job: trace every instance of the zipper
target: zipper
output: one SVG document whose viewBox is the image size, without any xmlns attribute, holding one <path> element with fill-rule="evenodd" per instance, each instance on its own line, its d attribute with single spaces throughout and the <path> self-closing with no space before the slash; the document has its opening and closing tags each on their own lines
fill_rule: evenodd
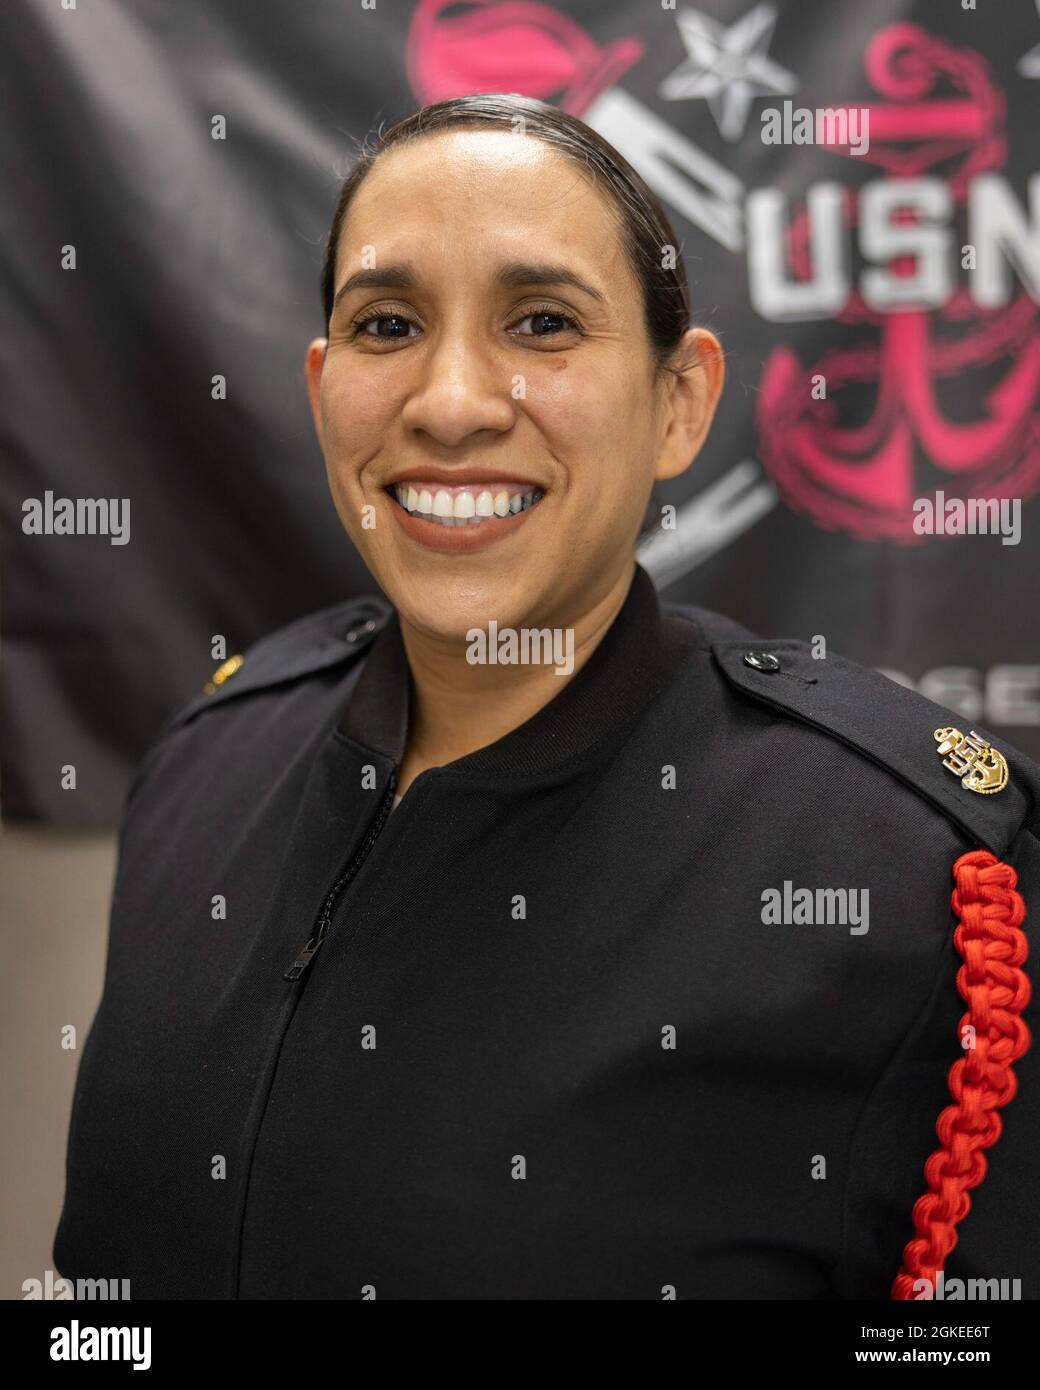
<svg viewBox="0 0 1040 1390">
<path fill-rule="evenodd" d="M 282 978 L 287 981 L 296 982 L 303 976 L 327 935 L 336 903 L 342 892 L 356 876 L 382 830 L 391 811 L 397 778 L 397 768 L 393 767 L 387 789 L 380 807 L 362 845 L 346 870 L 333 885 L 326 898 L 316 926 L 309 939 L 298 953 L 292 965 Z"/>
</svg>

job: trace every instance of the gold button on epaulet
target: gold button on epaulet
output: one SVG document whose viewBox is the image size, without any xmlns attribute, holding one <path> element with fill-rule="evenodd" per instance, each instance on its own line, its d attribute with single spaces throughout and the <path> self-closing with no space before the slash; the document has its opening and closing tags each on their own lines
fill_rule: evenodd
<svg viewBox="0 0 1040 1390">
<path fill-rule="evenodd" d="M 244 657 L 240 654 L 236 654 L 228 659 L 217 668 L 210 680 L 203 686 L 203 694 L 212 694 L 238 671 L 244 663 Z"/>
</svg>

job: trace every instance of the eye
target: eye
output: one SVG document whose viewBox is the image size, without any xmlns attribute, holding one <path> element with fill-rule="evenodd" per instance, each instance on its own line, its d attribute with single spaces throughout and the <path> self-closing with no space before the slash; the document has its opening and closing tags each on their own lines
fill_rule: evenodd
<svg viewBox="0 0 1040 1390">
<path fill-rule="evenodd" d="M 362 336 L 383 341 L 394 341 L 408 336 L 408 326 L 415 326 L 400 312 L 377 311 L 360 317 L 352 323 L 353 331 L 351 335 L 352 339 Z M 365 331 L 369 324 L 383 325 L 388 324 L 395 326 L 389 334 L 385 334 L 378 330 L 372 333 Z"/>
<path fill-rule="evenodd" d="M 577 321 L 571 316 L 550 305 L 543 305 L 531 310 L 517 322 L 521 324 L 531 322 L 534 327 L 530 333 L 521 333 L 516 336 L 543 338 L 556 336 L 561 332 L 581 331 Z M 566 325 L 562 328 L 551 326 L 555 323 Z"/>
</svg>

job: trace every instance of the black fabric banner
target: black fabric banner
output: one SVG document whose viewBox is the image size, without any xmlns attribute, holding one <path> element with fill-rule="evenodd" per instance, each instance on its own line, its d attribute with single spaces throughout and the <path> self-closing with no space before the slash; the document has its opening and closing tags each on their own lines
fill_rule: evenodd
<svg viewBox="0 0 1040 1390">
<path fill-rule="evenodd" d="M 990 732 L 1040 757 L 1040 415 L 1040 178 L 1036 139 L 1040 69 L 1040 12 L 1032 0 L 842 0 L 514 3 L 312 0 L 292 7 L 121 0 L 18 0 L 0 10 L 4 155 L 2 397 L 4 817 L 74 825 L 112 824 L 132 768 L 171 711 L 196 694 L 220 660 L 296 615 L 375 587 L 336 520 L 306 403 L 302 367 L 305 344 L 322 330 L 318 286 L 323 239 L 358 138 L 428 102 L 476 90 L 524 92 L 573 111 L 614 143 L 663 199 L 682 242 L 697 319 L 720 334 L 728 353 L 728 388 L 707 447 L 688 473 L 660 491 L 677 516 L 640 554 L 665 596 L 721 610 L 767 636 L 824 637 L 832 649 L 896 676 Z"/>
</svg>

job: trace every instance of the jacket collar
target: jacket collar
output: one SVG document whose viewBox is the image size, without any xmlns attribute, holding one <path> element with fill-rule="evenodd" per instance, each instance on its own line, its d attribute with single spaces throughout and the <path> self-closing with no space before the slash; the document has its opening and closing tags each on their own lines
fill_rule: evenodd
<svg viewBox="0 0 1040 1390">
<path fill-rule="evenodd" d="M 700 642 L 699 630 L 690 620 L 662 612 L 652 580 L 637 562 L 628 594 L 612 625 L 584 665 L 543 708 L 523 724 L 490 745 L 449 764 L 452 772 L 467 775 L 529 775 L 547 771 L 583 754 L 629 722 L 668 681 L 685 655 Z M 338 728 L 350 740 L 400 764 L 405 750 L 412 706 L 411 678 L 397 614 L 394 610 L 373 642 Z"/>
</svg>

